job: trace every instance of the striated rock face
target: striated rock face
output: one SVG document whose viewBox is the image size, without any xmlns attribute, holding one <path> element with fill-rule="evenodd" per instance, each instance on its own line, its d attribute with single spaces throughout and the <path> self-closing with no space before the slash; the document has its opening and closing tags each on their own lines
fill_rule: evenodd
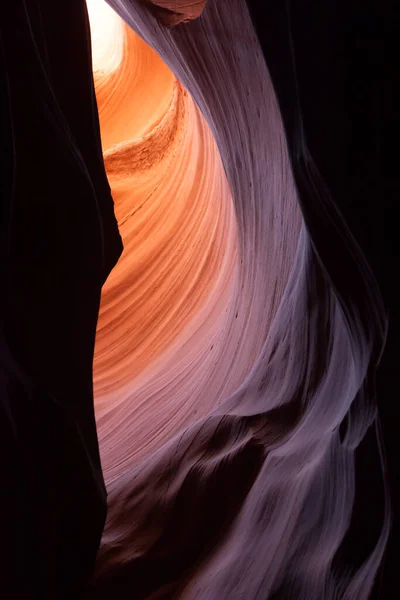
<svg viewBox="0 0 400 600">
<path fill-rule="evenodd" d="M 91 590 L 92 597 L 193 598 L 368 598 L 388 536 L 387 520 L 367 560 L 350 574 L 342 571 L 337 556 L 350 522 L 354 495 L 354 451 L 376 417 L 366 386 L 385 334 L 380 298 L 362 257 L 338 215 L 319 178 L 301 132 L 291 157 L 273 86 L 244 0 L 209 1 L 199 20 L 167 30 L 143 3 L 114 0 L 108 2 L 128 25 L 116 24 L 103 69 L 93 60 L 105 161 L 125 251 L 104 287 L 98 325 L 95 360 L 95 403 L 101 455 L 108 492 L 108 515 Z M 364 295 L 368 319 L 324 259 L 320 229 L 331 242 Z"/>
<path fill-rule="evenodd" d="M 225 383 L 219 372 L 219 359 L 225 351 L 219 331 L 227 320 L 225 316 L 233 288 L 237 253 L 237 225 L 230 191 L 216 145 L 204 118 L 191 97 L 153 50 L 124 24 L 114 38 L 111 56 L 122 41 L 123 51 L 116 66 L 108 72 L 97 66 L 94 52 L 94 75 L 99 108 L 105 162 L 125 251 L 103 289 L 97 332 L 94 374 L 97 422 L 103 446 L 103 468 L 109 481 L 157 448 L 197 415 L 206 414 L 213 405 L 213 388 L 217 382 Z M 93 30 L 100 15 L 92 4 Z M 206 387 L 200 384 L 199 376 L 207 380 Z"/>
<path fill-rule="evenodd" d="M 341 188 L 335 171 L 343 155 L 332 150 L 330 142 L 343 120 L 331 121 L 325 98 L 334 95 L 338 80 L 327 81 L 336 68 L 325 58 L 351 19 L 337 13 L 337 0 L 327 21 L 335 22 L 331 40 L 324 40 L 324 3 L 258 3 L 254 0 L 209 0 L 205 3 L 133 0 L 87 1 L 91 22 L 92 48 L 85 0 L 15 0 L 0 6 L 0 80 L 2 143 L 0 221 L 0 513 L 2 520 L 2 591 L 7 599 L 56 600 L 76 598 L 242 600 L 369 600 L 391 527 L 373 381 L 386 339 L 386 318 L 378 288 L 361 252 L 335 206 L 356 207 L 352 226 L 372 240 L 384 209 L 366 205 L 373 169 L 362 168 L 359 179 L 340 175 L 351 191 L 340 201 L 334 196 Z M 377 236 L 371 253 L 377 268 L 391 256 L 384 226 L 386 247 Z M 380 512 L 371 515 L 370 504 L 379 496 Z M 350 154 L 360 157 L 363 145 L 358 142 Z M 313 48 L 314 32 L 321 25 L 320 39 Z M 350 122 L 357 123 L 361 99 Z M 374 451 L 362 454 L 367 439 Z M 311 69 L 320 61 L 320 79 Z M 328 183 L 319 175 L 314 157 Z"/>
</svg>

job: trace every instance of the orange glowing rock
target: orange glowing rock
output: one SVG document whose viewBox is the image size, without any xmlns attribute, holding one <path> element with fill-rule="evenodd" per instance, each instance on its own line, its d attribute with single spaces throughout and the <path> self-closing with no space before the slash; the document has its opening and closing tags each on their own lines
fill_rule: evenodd
<svg viewBox="0 0 400 600">
<path fill-rule="evenodd" d="M 135 461 L 171 435 L 201 408 L 190 401 L 192 389 L 182 386 L 176 391 L 176 376 L 185 373 L 188 361 L 193 367 L 209 352 L 208 339 L 214 334 L 229 299 L 236 257 L 236 220 L 229 188 L 215 142 L 205 120 L 189 95 L 154 51 L 120 20 L 104 2 L 88 2 L 93 34 L 93 63 L 105 164 L 115 203 L 115 210 L 125 250 L 104 287 L 97 331 L 94 376 L 96 407 L 100 444 L 116 447 L 116 454 L 102 453 L 106 481 L 118 471 L 114 464 Z M 123 418 L 132 424 L 128 440 L 124 439 L 123 428 L 117 430 L 115 426 Z M 174 365 L 174 375 L 169 372 L 171 360 Z M 164 381 L 160 389 L 156 381 Z M 116 459 L 118 447 L 122 454 Z"/>
</svg>

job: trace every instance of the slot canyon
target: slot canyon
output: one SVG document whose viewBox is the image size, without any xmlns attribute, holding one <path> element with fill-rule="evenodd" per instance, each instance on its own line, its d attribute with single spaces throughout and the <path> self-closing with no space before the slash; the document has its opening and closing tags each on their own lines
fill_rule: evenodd
<svg viewBox="0 0 400 600">
<path fill-rule="evenodd" d="M 3 542 L 2 579 L 7 599 L 264 600 L 390 600 L 395 519 L 394 428 L 390 402 L 396 376 L 394 257 L 389 215 L 390 193 L 376 209 L 381 182 L 379 144 L 378 91 L 363 60 L 379 54 L 371 36 L 358 33 L 359 3 L 229 0 L 16 0 L 1 8 L 3 132 L 1 243 L 1 407 L 0 423 Z M 363 22 L 368 31 L 376 13 L 366 10 Z"/>
</svg>

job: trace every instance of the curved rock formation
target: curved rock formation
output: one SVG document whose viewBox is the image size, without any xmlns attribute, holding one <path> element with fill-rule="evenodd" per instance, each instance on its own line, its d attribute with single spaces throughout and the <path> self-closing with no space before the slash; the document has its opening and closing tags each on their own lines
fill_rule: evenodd
<svg viewBox="0 0 400 600">
<path fill-rule="evenodd" d="M 124 253 L 104 287 L 97 331 L 94 378 L 97 420 L 102 445 L 113 450 L 103 452 L 103 467 L 107 480 L 114 478 L 130 465 L 155 449 L 196 415 L 206 414 L 212 405 L 213 397 L 203 400 L 195 396 L 204 391 L 199 386 L 198 374 L 206 363 L 215 364 L 222 351 L 215 339 L 222 322 L 233 284 L 237 239 L 235 215 L 230 192 L 215 143 L 203 117 L 191 98 L 156 54 L 134 33 L 125 26 L 117 33 L 125 37 L 119 65 L 110 72 L 94 68 L 106 169 L 114 198 L 116 214 L 124 244 Z M 112 145 L 115 131 L 124 132 L 127 138 Z M 138 119 L 143 103 L 145 108 L 145 130 Z M 125 436 L 120 426 L 122 420 L 125 424 Z M 126 73 L 130 73 L 128 84 L 124 80 Z M 114 41 L 117 48 L 120 41 L 117 35 Z M 147 86 L 151 75 L 152 87 Z"/>
<path fill-rule="evenodd" d="M 160 59 L 120 18 L 106 3 L 95 0 L 89 0 L 87 4 L 91 21 L 93 66 L 96 88 L 96 95 L 100 113 L 103 151 L 121 142 L 142 137 L 152 131 L 165 115 L 171 103 L 174 91 L 174 75 Z"/>
<path fill-rule="evenodd" d="M 381 437 L 374 395 L 375 372 L 386 339 L 386 319 L 376 282 L 336 206 L 341 208 L 369 254 L 395 314 L 393 269 L 383 274 L 391 255 L 387 212 L 375 164 L 378 154 L 371 144 L 371 130 L 378 131 L 373 92 L 345 79 L 360 70 L 343 66 L 348 35 L 370 82 L 369 44 L 353 39 L 358 27 L 368 38 L 368 8 L 335 1 L 260 3 L 255 0 L 210 0 L 206 3 L 127 0 L 110 0 L 116 14 L 104 5 L 93 25 L 93 59 L 103 139 L 102 148 L 90 53 L 90 33 L 85 0 L 13 0 L 0 6 L 0 79 L 2 144 L 0 222 L 0 514 L 2 518 L 2 592 L 10 599 L 133 598 L 146 599 L 373 600 L 390 523 Z M 398 341 L 391 324 L 385 369 L 376 377 L 391 402 Z M 342 93 L 354 105 L 347 115 L 355 138 L 345 129 Z M 95 392 L 101 464 L 93 402 L 93 361 L 96 329 Z M 88 586 L 106 517 L 94 578 Z M 111 275 L 122 249 L 114 207 L 126 248 Z M 395 430 L 390 401 L 385 409 Z M 115 201 L 105 174 L 103 153 Z M 319 174 L 310 149 L 330 189 Z"/>
<path fill-rule="evenodd" d="M 189 95 L 177 84 L 166 117 L 140 140 L 131 140 L 105 150 L 105 159 L 126 252 L 105 287 L 99 324 L 96 369 L 98 432 L 108 491 L 108 515 L 92 591 L 95 597 L 133 593 L 142 598 L 334 598 L 367 598 L 387 539 L 387 522 L 367 561 L 350 576 L 333 565 L 350 520 L 354 490 L 353 452 L 376 416 L 362 394 L 378 355 L 384 334 L 380 300 L 357 247 L 339 219 L 317 176 L 303 138 L 298 138 L 299 167 L 291 165 L 281 116 L 268 72 L 244 1 L 209 2 L 199 21 L 166 30 L 141 3 L 113 0 L 109 4 L 155 49 L 196 101 L 216 140 L 233 199 L 237 223 L 238 253 L 235 264 L 235 227 L 228 189 L 211 135 Z M 322 226 L 335 243 L 349 270 L 363 287 L 369 318 L 368 326 L 319 253 L 318 234 Z M 175 301 L 180 293 L 187 310 L 168 310 L 168 289 Z M 104 90 L 130 60 L 129 50 L 110 80 L 103 80 Z M 202 161 L 207 161 L 206 176 L 196 176 L 205 186 L 192 185 Z M 184 253 L 174 258 L 172 248 L 183 240 Z M 173 212 L 165 208 L 178 197 L 182 207 Z M 169 283 L 184 272 L 189 275 L 175 288 Z M 162 290 L 153 287 L 159 272 L 165 285 Z M 188 243 L 197 233 L 198 252 Z M 109 96 L 109 114 L 119 87 Z M 110 135 L 104 114 L 104 137 Z M 99 107 L 102 120 L 102 90 L 100 86 Z M 197 193 L 196 212 L 190 198 Z M 206 265 L 214 251 L 216 263 Z M 121 95 L 130 96 L 123 82 Z M 203 256 L 204 268 L 195 268 Z M 345 435 L 340 424 L 348 422 Z"/>
</svg>

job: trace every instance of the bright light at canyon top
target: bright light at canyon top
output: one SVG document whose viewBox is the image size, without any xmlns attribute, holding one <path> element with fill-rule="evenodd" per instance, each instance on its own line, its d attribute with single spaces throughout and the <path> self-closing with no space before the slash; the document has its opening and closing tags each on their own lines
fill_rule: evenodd
<svg viewBox="0 0 400 600">
<path fill-rule="evenodd" d="M 108 75 L 117 69 L 121 62 L 123 55 L 125 35 L 124 30 L 124 23 L 111 7 L 103 0 L 86 0 L 91 28 L 92 50 L 92 55 L 93 69 L 94 73 L 100 72 L 104 75 Z"/>
</svg>

